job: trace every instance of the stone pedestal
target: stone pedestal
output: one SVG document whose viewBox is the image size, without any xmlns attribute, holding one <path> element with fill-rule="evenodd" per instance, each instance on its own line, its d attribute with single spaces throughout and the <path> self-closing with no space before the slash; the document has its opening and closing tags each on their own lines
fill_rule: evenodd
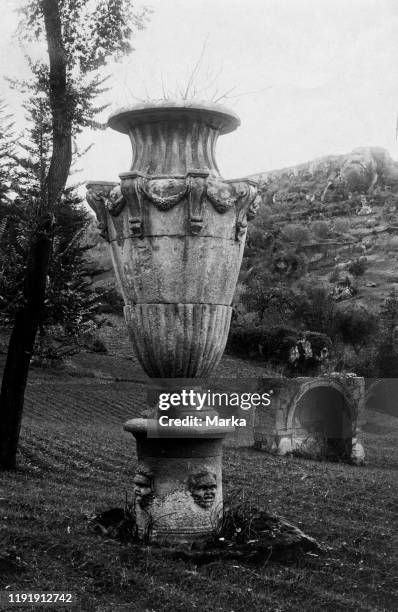
<svg viewBox="0 0 398 612">
<path fill-rule="evenodd" d="M 203 434 L 198 434 L 198 427 L 184 427 L 184 437 L 181 437 L 181 429 L 169 427 L 168 438 L 152 438 L 159 430 L 158 420 L 154 419 L 133 419 L 125 424 L 124 429 L 134 435 L 137 445 L 138 465 L 135 477 L 136 515 L 139 534 L 144 541 L 151 541 L 187 544 L 207 538 L 217 526 L 222 515 L 222 439 L 228 430 L 222 431 L 218 428 L 207 428 Z"/>
</svg>

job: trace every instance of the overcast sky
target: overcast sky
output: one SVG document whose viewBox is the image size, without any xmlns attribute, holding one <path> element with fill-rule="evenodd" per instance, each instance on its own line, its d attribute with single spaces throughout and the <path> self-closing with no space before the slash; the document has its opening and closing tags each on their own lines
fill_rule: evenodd
<svg viewBox="0 0 398 612">
<path fill-rule="evenodd" d="M 134 42 L 136 51 L 122 63 L 112 66 L 111 89 L 106 95 L 112 106 L 109 110 L 134 102 L 134 98 L 162 97 L 162 81 L 166 89 L 173 91 L 186 83 L 193 66 L 204 50 L 202 63 L 197 80 L 202 98 L 218 89 L 220 95 L 232 89 L 231 98 L 221 101 L 239 114 L 242 123 L 236 132 L 220 138 L 217 155 L 222 175 L 231 178 L 298 163 L 327 154 L 346 153 L 358 146 L 375 145 L 387 148 L 394 158 L 398 158 L 398 144 L 395 138 L 395 125 L 398 106 L 398 0 L 149 0 L 136 5 L 152 6 L 153 12 L 146 30 L 138 33 Z M 82 163 L 84 179 L 117 180 L 118 173 L 130 169 L 131 151 L 128 137 L 110 130 L 103 133 L 87 133 L 83 138 L 85 144 L 93 142 L 94 146 Z M 3 10 L 0 25 L 0 75 L 27 76 L 24 57 L 17 47 L 15 35 L 16 17 L 12 9 L 20 0 L 1 0 Z M 2 80 L 2 89 L 19 123 L 22 116 L 21 101 Z"/>
</svg>

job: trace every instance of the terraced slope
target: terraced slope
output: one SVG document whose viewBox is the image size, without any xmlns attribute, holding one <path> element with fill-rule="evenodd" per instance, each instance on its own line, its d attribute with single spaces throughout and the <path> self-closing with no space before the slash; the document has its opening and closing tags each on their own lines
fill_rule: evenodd
<svg viewBox="0 0 398 612">
<path fill-rule="evenodd" d="M 354 279 L 355 291 L 354 300 L 376 310 L 392 289 L 398 289 L 398 164 L 385 150 L 375 147 L 361 147 L 346 155 L 327 156 L 292 167 L 260 173 L 251 177 L 259 181 L 262 189 L 263 207 L 253 224 L 267 230 L 264 234 L 264 245 L 271 240 L 279 241 L 279 247 L 292 250 L 304 257 L 306 264 L 304 273 L 314 280 L 333 284 L 346 275 L 353 261 L 363 258 L 366 264 L 364 273 Z"/>
</svg>

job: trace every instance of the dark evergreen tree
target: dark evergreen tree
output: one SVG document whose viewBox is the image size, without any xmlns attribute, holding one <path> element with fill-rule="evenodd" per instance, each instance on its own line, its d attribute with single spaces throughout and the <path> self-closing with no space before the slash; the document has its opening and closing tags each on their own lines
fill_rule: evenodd
<svg viewBox="0 0 398 612">
<path fill-rule="evenodd" d="M 0 323 L 4 318 L 4 312 L 12 317 L 22 296 L 23 269 L 24 265 L 22 227 L 25 223 L 26 211 L 19 207 L 15 201 L 17 194 L 15 190 L 18 186 L 18 178 L 17 164 L 15 160 L 15 139 L 14 126 L 11 115 L 7 113 L 6 103 L 0 102 Z"/>
<path fill-rule="evenodd" d="M 11 151 L 17 196 L 14 201 L 0 204 L 0 220 L 3 230 L 0 242 L 2 269 L 2 275 L 0 281 L 0 322 L 7 324 L 11 322 L 22 302 L 22 290 L 26 261 L 39 202 L 50 160 L 51 142 L 51 117 L 46 99 L 35 95 L 26 104 L 28 127 L 19 143 L 18 148 L 13 147 Z M 89 284 L 85 280 L 87 274 L 84 256 L 87 247 L 82 244 L 81 240 L 90 218 L 82 203 L 82 198 L 74 186 L 65 189 L 54 212 L 54 225 L 52 255 L 47 276 L 47 294 L 39 325 L 41 337 L 45 336 L 48 325 L 61 327 L 66 334 L 75 336 L 81 331 L 86 320 L 92 313 L 99 296 L 91 291 Z M 81 156 L 75 152 L 75 157 Z"/>
<path fill-rule="evenodd" d="M 73 136 L 86 127 L 99 127 L 96 118 L 101 108 L 94 106 L 94 100 L 103 89 L 104 80 L 97 71 L 108 59 L 117 57 L 132 50 L 131 39 L 134 30 L 143 26 L 143 14 L 137 15 L 130 0 L 96 0 L 89 3 L 84 0 L 31 0 L 26 3 L 22 12 L 24 21 L 21 31 L 26 38 L 38 39 L 48 45 L 48 63 L 29 61 L 34 81 L 19 84 L 19 88 L 34 92 L 49 104 L 51 123 L 51 153 L 49 166 L 41 183 L 34 229 L 26 260 L 21 307 L 17 310 L 9 345 L 0 394 L 0 466 L 7 469 L 15 466 L 27 378 L 37 332 L 42 319 L 51 254 L 55 211 L 61 200 L 71 168 Z"/>
</svg>

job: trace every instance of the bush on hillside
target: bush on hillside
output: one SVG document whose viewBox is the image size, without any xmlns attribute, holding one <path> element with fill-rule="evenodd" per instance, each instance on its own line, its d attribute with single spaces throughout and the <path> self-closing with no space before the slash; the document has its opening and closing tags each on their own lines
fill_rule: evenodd
<svg viewBox="0 0 398 612">
<path fill-rule="evenodd" d="M 325 221 L 320 220 L 318 221 L 314 221 L 311 225 L 311 232 L 316 238 L 320 239 L 324 239 L 328 238 L 330 233 L 330 229 L 328 223 Z"/>
<path fill-rule="evenodd" d="M 353 261 L 348 267 L 348 272 L 354 276 L 358 277 L 359 276 L 363 275 L 367 268 L 368 267 L 368 263 L 365 257 L 361 257 Z"/>
<path fill-rule="evenodd" d="M 335 303 L 328 288 L 323 285 L 316 285 L 311 281 L 301 282 L 295 297 L 295 304 L 293 310 L 293 318 L 296 324 L 316 332 L 330 334 L 333 327 L 333 323 L 335 314 Z"/>
<path fill-rule="evenodd" d="M 339 337 L 346 344 L 351 346 L 357 354 L 365 345 L 369 344 L 372 339 L 375 339 L 378 331 L 377 319 L 375 315 L 362 306 L 352 305 L 343 309 L 337 310 L 334 323 L 334 334 Z"/>
<path fill-rule="evenodd" d="M 302 332 L 293 328 L 280 326 L 269 327 L 265 325 L 255 325 L 246 322 L 231 326 L 227 349 L 231 352 L 241 356 L 265 361 L 273 365 L 282 366 L 287 375 L 301 375 L 305 373 L 314 373 L 322 363 L 327 361 L 333 344 L 327 335 L 309 331 Z"/>
<path fill-rule="evenodd" d="M 283 237 L 289 242 L 298 243 L 310 242 L 311 237 L 310 231 L 307 228 L 297 224 L 286 224 L 283 228 L 282 233 Z"/>
</svg>

